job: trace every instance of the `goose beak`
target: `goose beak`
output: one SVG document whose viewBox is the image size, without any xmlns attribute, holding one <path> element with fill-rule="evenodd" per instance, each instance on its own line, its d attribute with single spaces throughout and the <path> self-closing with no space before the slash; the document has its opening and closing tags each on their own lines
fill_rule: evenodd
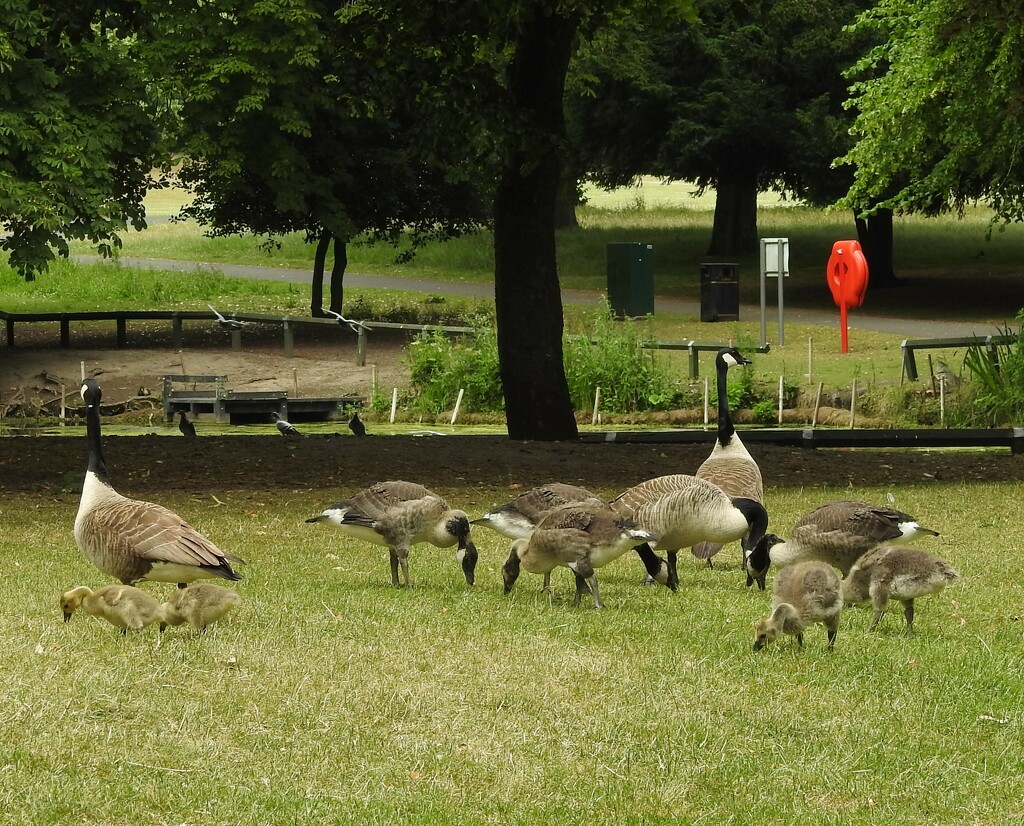
<svg viewBox="0 0 1024 826">
<path fill-rule="evenodd" d="M 70 621 L 72 617 L 72 613 L 70 612 L 64 611 L 63 614 L 63 618 L 65 623 L 69 622 Z"/>
<path fill-rule="evenodd" d="M 472 586 L 475 582 L 475 569 L 478 559 L 478 551 L 472 541 L 466 540 L 464 544 L 460 542 L 460 548 L 457 556 L 463 570 L 468 585 Z"/>
<path fill-rule="evenodd" d="M 323 514 L 322 514 L 309 518 L 304 521 L 307 523 L 315 523 L 327 519 L 327 517 Z"/>
</svg>

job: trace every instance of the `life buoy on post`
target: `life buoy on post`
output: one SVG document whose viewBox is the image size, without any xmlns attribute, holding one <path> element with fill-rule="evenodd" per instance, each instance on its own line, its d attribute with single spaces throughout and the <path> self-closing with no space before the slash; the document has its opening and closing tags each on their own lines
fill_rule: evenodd
<svg viewBox="0 0 1024 826">
<path fill-rule="evenodd" d="M 835 241 L 827 266 L 826 279 L 835 302 L 840 308 L 841 344 L 843 353 L 848 353 L 847 309 L 862 306 L 868 284 L 868 264 L 858 240 Z"/>
</svg>

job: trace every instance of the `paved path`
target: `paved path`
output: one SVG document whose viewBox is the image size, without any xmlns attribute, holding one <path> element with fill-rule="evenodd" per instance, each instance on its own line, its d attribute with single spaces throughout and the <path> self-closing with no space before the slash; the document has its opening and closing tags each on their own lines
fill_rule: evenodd
<svg viewBox="0 0 1024 826">
<path fill-rule="evenodd" d="M 982 336 L 1003 332 L 997 326 L 986 323 L 920 319 L 901 319 L 851 312 L 848 318 L 849 328 L 895 334 L 903 338 Z M 362 274 L 346 272 L 345 286 L 409 291 L 440 295 L 451 295 L 494 300 L 493 284 L 458 280 L 447 281 L 395 276 Z M 186 272 L 214 270 L 230 276 L 283 282 L 308 284 L 311 278 L 310 270 L 180 261 L 176 260 L 121 257 L 118 261 L 127 266 Z M 789 322 L 838 327 L 838 309 L 830 306 L 820 310 L 785 308 L 785 321 Z M 666 312 L 700 316 L 699 301 L 655 296 L 655 313 Z M 563 302 L 567 304 L 596 306 L 603 292 L 563 289 Z M 777 331 L 778 323 L 775 310 L 774 296 L 769 296 L 767 311 L 767 329 L 769 336 Z M 760 320 L 760 305 L 740 305 L 740 317 L 745 320 Z M 97 261 L 97 256 L 76 256 L 76 260 Z"/>
</svg>

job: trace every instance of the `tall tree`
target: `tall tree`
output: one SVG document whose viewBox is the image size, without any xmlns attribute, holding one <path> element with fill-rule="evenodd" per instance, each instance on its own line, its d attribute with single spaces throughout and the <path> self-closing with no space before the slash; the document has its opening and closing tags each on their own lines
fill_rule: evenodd
<svg viewBox="0 0 1024 826">
<path fill-rule="evenodd" d="M 148 29 L 141 5 L 119 0 L 69 3 L 61 1 L 3 0 L 0 33 L 0 224 L 4 229 L 0 249 L 7 252 L 11 264 L 29 280 L 58 255 L 67 256 L 69 239 L 88 239 L 105 255 L 120 243 L 117 233 L 129 226 L 145 227 L 143 201 L 150 179 L 150 172 L 161 156 L 161 97 L 140 56 L 147 44 Z"/>
<path fill-rule="evenodd" d="M 1014 222 L 1024 221 L 1024 148 L 1020 145 L 1024 126 L 1024 21 L 1019 4 L 987 0 L 928 0 L 912 3 L 901 0 L 881 0 L 857 25 L 878 33 L 880 44 L 857 66 L 860 80 L 854 87 L 855 122 L 852 130 L 857 141 L 845 159 L 855 167 L 855 179 L 845 202 L 871 216 L 879 209 L 932 215 L 961 210 L 974 201 L 984 201 L 994 209 L 997 221 Z"/>
</svg>

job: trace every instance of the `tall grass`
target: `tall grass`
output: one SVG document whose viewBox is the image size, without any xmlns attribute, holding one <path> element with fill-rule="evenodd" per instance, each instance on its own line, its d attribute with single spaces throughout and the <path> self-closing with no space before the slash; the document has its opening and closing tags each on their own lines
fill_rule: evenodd
<svg viewBox="0 0 1024 826">
<path fill-rule="evenodd" d="M 217 497 L 160 497 L 220 544 L 249 558 L 236 617 L 198 638 L 185 628 L 120 637 L 112 627 L 84 615 L 62 624 L 56 596 L 67 587 L 104 581 L 75 549 L 70 530 L 77 502 L 71 493 L 7 497 L 0 543 L 0 620 L 2 627 L 0 753 L 5 822 L 106 824 L 111 822 L 204 824 L 330 822 L 409 824 L 571 823 L 1005 823 L 1019 821 L 1024 793 L 1019 745 L 1022 735 L 1021 597 L 1013 572 L 1022 560 L 1021 503 L 1009 485 L 930 485 L 900 489 L 898 504 L 945 534 L 927 546 L 950 559 L 964 577 L 940 596 L 919 600 L 915 637 L 902 638 L 899 607 L 871 634 L 869 610 L 847 611 L 832 654 L 819 627 L 808 633 L 802 650 L 790 639 L 754 655 L 750 623 L 768 612 L 768 594 L 744 588 L 736 546 L 723 550 L 715 570 L 683 561 L 680 592 L 643 588 L 638 561 L 626 557 L 599 572 L 606 609 L 571 608 L 571 577 L 556 575 L 551 599 L 539 591 L 539 577 L 526 577 L 505 597 L 499 579 L 507 542 L 480 530 L 478 585 L 468 590 L 450 553 L 418 546 L 411 556 L 414 590 L 391 590 L 385 552 L 301 520 L 347 492 L 339 489 L 218 492 Z M 834 491 L 788 488 L 767 492 L 773 525 L 783 529 Z M 442 491 L 451 501 L 481 512 L 508 492 L 455 485 Z M 884 489 L 862 489 L 853 495 L 884 502 Z"/>
</svg>

